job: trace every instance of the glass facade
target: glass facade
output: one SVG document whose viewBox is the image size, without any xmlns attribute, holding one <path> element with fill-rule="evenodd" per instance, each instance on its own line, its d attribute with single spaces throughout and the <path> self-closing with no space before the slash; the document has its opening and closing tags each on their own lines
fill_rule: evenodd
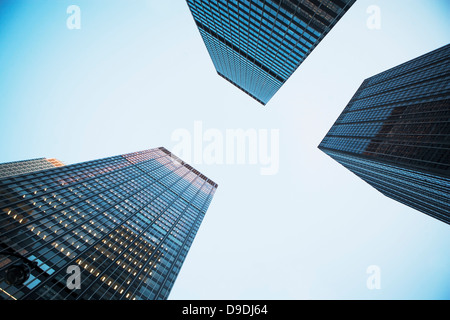
<svg viewBox="0 0 450 320">
<path fill-rule="evenodd" d="M 215 192 L 218 185 L 162 147 L 149 150 L 19 175 L 0 179 L 0 249 L 11 251 L 37 263 L 38 267 L 32 270 L 30 278 L 21 286 L 8 285 L 3 277 L 4 271 L 16 261 L 15 257 L 0 256 L 0 297 L 4 299 L 67 299 L 158 300 L 167 299 L 173 285 Z M 81 270 L 79 288 L 71 289 L 67 286 L 69 267 Z"/>
<path fill-rule="evenodd" d="M 320 144 L 319 148 L 387 196 L 445 222 L 450 224 L 450 44 L 365 80 Z"/>
<path fill-rule="evenodd" d="M 36 171 L 48 169 L 56 167 L 64 166 L 64 164 L 58 160 L 54 159 L 39 158 L 37 159 L 33 159 L 29 160 L 19 161 L 12 162 L 0 164 L 0 179 L 6 177 L 28 173 Z"/>
<path fill-rule="evenodd" d="M 268 102 L 324 37 L 354 3 L 357 0 L 258 0 L 254 1 L 246 0 L 186 0 L 218 74 L 264 105 Z"/>
</svg>

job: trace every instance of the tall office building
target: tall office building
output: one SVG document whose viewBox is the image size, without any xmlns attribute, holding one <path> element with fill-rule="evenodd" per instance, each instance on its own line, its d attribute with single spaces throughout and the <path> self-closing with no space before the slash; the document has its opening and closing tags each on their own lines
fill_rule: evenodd
<svg viewBox="0 0 450 320">
<path fill-rule="evenodd" d="M 49 169 L 51 168 L 65 166 L 62 162 L 56 159 L 37 158 L 39 159 L 32 159 L 28 160 L 11 162 L 0 164 L 0 179 L 10 176 L 22 174 L 29 173 L 41 170 Z"/>
<path fill-rule="evenodd" d="M 262 104 L 266 104 L 326 35 L 357 0 L 242 0 L 238 1 L 226 0 L 186 0 L 218 74 Z"/>
<path fill-rule="evenodd" d="M 19 259 L 9 254 L 0 257 L 0 297 L 4 299 L 115 299 L 167 299 L 218 185 L 162 147 L 150 150 L 23 174 L 0 179 L 0 250 L 12 253 L 37 264 L 28 280 L 21 285 L 13 285 L 7 278 L 7 272 Z"/>
<path fill-rule="evenodd" d="M 385 195 L 444 222 L 450 224 L 450 44 L 365 80 L 318 147 L 337 161 Z"/>
</svg>

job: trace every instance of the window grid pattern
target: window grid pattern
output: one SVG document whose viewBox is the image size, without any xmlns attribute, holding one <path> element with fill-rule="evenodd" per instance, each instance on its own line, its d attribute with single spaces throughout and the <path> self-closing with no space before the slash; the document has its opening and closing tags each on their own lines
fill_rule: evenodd
<svg viewBox="0 0 450 320">
<path fill-rule="evenodd" d="M 215 183 L 162 147 L 141 152 L 92 161 L 8 178 L 0 180 L 1 199 L 0 204 L 0 244 L 3 250 L 7 249 L 39 262 L 39 269 L 32 272 L 32 276 L 23 287 L 8 286 L 0 277 L 0 293 L 4 299 L 112 299 L 167 299 L 178 273 L 196 234 L 217 187 Z M 66 268 L 71 265 L 78 265 L 81 270 L 81 290 L 69 290 L 66 286 Z M 0 272 L 13 263 L 14 258 L 0 258 Z"/>
<path fill-rule="evenodd" d="M 220 75 L 261 103 L 265 105 L 329 31 L 353 4 L 354 0 L 339 1 L 307 0 L 296 1 L 292 0 L 259 0 L 255 1 L 219 0 L 212 1 L 200 0 L 186 0 L 216 69 Z"/>
<path fill-rule="evenodd" d="M 320 149 L 334 158 L 373 186 L 392 198 L 449 223 L 450 212 L 448 208 L 450 165 L 450 45 L 447 45 L 365 80 L 319 145 Z M 397 176 L 387 170 L 390 164 L 396 167 Z M 385 169 L 382 176 L 377 170 L 381 165 Z"/>
<path fill-rule="evenodd" d="M 326 150 L 325 153 L 335 160 L 386 196 L 427 214 L 450 225 L 450 178 L 400 167 L 395 165 L 373 160 L 365 159 L 349 154 Z"/>
<path fill-rule="evenodd" d="M 49 159 L 41 158 L 36 159 L 32 159 L 30 160 L 18 161 L 0 164 L 0 179 L 3 178 L 27 173 L 54 168 L 55 166 L 52 161 L 49 161 Z"/>
</svg>

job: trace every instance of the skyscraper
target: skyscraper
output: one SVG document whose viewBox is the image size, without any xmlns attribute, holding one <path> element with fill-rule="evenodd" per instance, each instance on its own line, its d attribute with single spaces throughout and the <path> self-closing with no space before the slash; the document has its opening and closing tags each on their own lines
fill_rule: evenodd
<svg viewBox="0 0 450 320">
<path fill-rule="evenodd" d="M 356 0 L 258 0 L 254 1 L 246 0 L 239 1 L 223 0 L 208 1 L 204 0 L 186 0 L 218 74 L 262 104 L 265 105 L 327 34 L 343 16 Z"/>
<path fill-rule="evenodd" d="M 17 255 L 37 264 L 28 280 L 22 285 L 11 285 L 11 281 L 5 281 L 5 271 L 16 263 L 17 257 L 5 255 L 0 257 L 0 298 L 12 299 L 167 299 L 218 185 L 162 147 L 144 151 L 8 177 L 0 180 L 0 249 Z M 77 270 L 81 272 L 78 278 Z"/>
<path fill-rule="evenodd" d="M 365 80 L 318 147 L 324 152 L 388 197 L 407 205 L 444 222 L 450 224 L 450 48 L 449 44 L 438 49 Z"/>
</svg>

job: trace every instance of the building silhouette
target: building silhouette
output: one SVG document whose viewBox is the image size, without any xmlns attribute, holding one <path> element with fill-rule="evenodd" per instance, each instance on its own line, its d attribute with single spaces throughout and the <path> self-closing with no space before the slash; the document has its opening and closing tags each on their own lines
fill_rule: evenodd
<svg viewBox="0 0 450 320">
<path fill-rule="evenodd" d="M 186 0 L 218 74 L 262 104 L 265 105 L 349 9 L 354 4 L 355 0 L 260 0 L 254 1 L 244 0 L 240 1 L 220 0 L 215 1 L 199 0 Z"/>
<path fill-rule="evenodd" d="M 215 192 L 218 185 L 162 147 L 149 150 L 10 176 L 0 179 L 0 250 L 11 252 L 37 264 L 27 281 L 22 285 L 10 285 L 5 281 L 4 272 L 18 261 L 14 256 L 0 256 L 0 297 L 4 299 L 51 299 L 116 300 L 167 299 L 173 285 Z M 72 284 L 79 280 L 78 289 L 68 285 L 71 270 L 78 269 L 80 275 Z"/>
<path fill-rule="evenodd" d="M 450 45 L 447 45 L 365 80 L 318 147 L 328 155 L 388 197 L 409 206 L 446 223 L 450 224 Z"/>
</svg>

